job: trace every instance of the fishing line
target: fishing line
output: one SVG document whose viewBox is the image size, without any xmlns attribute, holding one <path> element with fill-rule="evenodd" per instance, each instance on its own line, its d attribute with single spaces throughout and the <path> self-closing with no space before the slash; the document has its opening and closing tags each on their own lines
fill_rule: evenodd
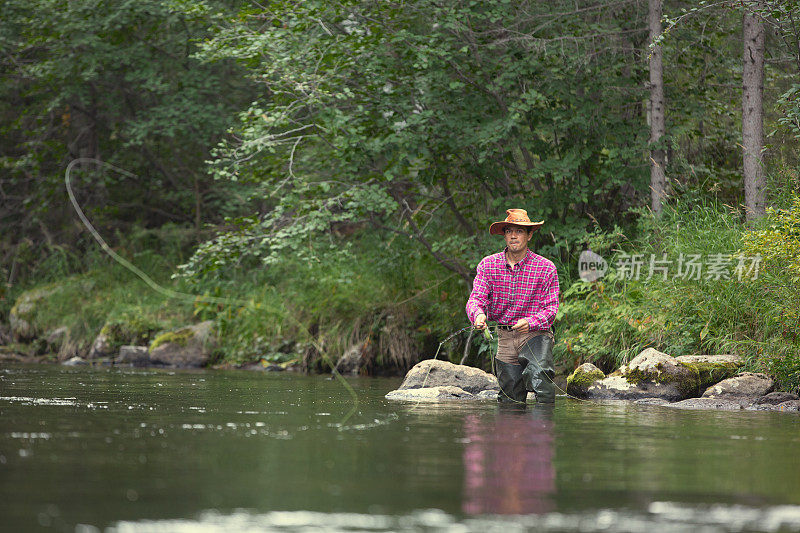
<svg viewBox="0 0 800 533">
<path fill-rule="evenodd" d="M 82 222 L 102 248 L 110 257 L 144 281 L 151 289 L 168 298 L 216 304 L 248 306 L 254 302 L 235 298 L 207 296 L 181 292 L 165 287 L 154 280 L 146 273 L 118 254 L 109 246 L 87 218 L 76 199 L 71 184 L 71 172 L 76 165 L 82 163 L 93 163 L 107 167 L 127 177 L 137 178 L 138 176 L 126 170 L 109 163 L 92 158 L 78 158 L 73 160 L 67 165 L 65 173 L 65 184 L 70 201 Z M 346 429 L 345 423 L 357 412 L 359 402 L 358 397 L 354 389 L 336 369 L 327 353 L 311 334 L 307 327 L 292 315 L 287 313 L 284 317 L 292 321 L 306 333 L 311 343 L 326 363 L 330 365 L 332 374 L 350 395 L 353 401 L 353 406 L 340 423 L 339 429 Z"/>
</svg>

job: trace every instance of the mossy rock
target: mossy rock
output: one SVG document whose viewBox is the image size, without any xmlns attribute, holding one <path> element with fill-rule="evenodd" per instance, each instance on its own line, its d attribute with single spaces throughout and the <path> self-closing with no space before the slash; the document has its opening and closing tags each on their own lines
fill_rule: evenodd
<svg viewBox="0 0 800 533">
<path fill-rule="evenodd" d="M 736 376 L 740 370 L 744 365 L 742 358 L 736 355 L 724 354 L 718 355 L 691 355 L 681 356 L 674 358 L 680 363 L 689 365 L 697 370 L 699 378 L 699 389 L 702 391 L 709 387 L 726 379 Z"/>
<path fill-rule="evenodd" d="M 88 357 L 93 358 L 116 355 L 122 345 L 132 345 L 147 346 L 154 334 L 161 329 L 158 324 L 138 317 L 116 319 L 107 321 L 93 343 Z"/>
<path fill-rule="evenodd" d="M 567 379 L 567 393 L 574 396 L 581 397 L 585 397 L 589 387 L 597 381 L 606 378 L 605 374 L 598 368 L 594 365 L 590 363 L 584 363 L 577 368 Z"/>
<path fill-rule="evenodd" d="M 679 362 L 674 358 L 649 347 L 629 362 L 607 377 L 593 383 L 587 390 L 587 396 L 591 398 L 636 400 L 644 398 L 660 398 L 670 401 L 677 401 L 698 395 L 700 379 L 697 369 L 687 364 Z"/>
<path fill-rule="evenodd" d="M 40 328 L 36 322 L 37 316 L 37 303 L 59 291 L 60 287 L 53 284 L 41 287 L 22 293 L 16 301 L 9 313 L 9 322 L 13 339 L 20 342 L 27 342 L 35 339 L 39 333 Z"/>
<path fill-rule="evenodd" d="M 207 321 L 196 325 L 181 328 L 158 335 L 151 343 L 149 349 L 149 359 L 152 364 L 176 367 L 202 367 L 209 363 L 214 348 L 216 344 L 216 340 L 213 334 L 213 321 Z"/>
<path fill-rule="evenodd" d="M 665 385 L 669 385 L 675 388 L 682 399 L 697 396 L 700 392 L 700 378 L 698 369 L 693 365 L 682 362 L 675 358 L 649 347 L 620 369 L 620 374 L 630 383 L 636 385 L 646 383 Z"/>
<path fill-rule="evenodd" d="M 154 338 L 149 348 L 150 352 L 163 345 L 168 344 L 173 344 L 184 347 L 194 338 L 194 333 L 190 326 L 180 329 L 163 333 Z"/>
</svg>

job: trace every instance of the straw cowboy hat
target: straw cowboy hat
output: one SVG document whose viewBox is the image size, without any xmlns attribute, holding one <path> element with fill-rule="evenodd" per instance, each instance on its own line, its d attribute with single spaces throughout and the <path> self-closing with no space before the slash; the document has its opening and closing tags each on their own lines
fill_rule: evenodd
<svg viewBox="0 0 800 533">
<path fill-rule="evenodd" d="M 491 235 L 502 235 L 506 226 L 513 225 L 521 226 L 535 230 L 539 229 L 544 224 L 543 220 L 539 222 L 531 222 L 529 218 L 526 210 L 520 209 L 509 209 L 506 211 L 507 215 L 506 220 L 492 223 L 489 230 Z"/>
</svg>

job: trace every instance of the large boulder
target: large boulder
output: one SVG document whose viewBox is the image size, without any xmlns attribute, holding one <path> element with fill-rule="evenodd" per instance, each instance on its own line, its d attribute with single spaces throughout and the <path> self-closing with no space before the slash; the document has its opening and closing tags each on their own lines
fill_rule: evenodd
<svg viewBox="0 0 800 533">
<path fill-rule="evenodd" d="M 434 386 L 432 387 L 401 389 L 392 391 L 386 394 L 386 398 L 392 400 L 414 401 L 421 402 L 436 402 L 450 400 L 470 400 L 483 399 L 456 386 Z"/>
<path fill-rule="evenodd" d="M 598 368 L 594 365 L 590 363 L 584 363 L 577 368 L 567 379 L 566 386 L 566 392 L 571 395 L 578 397 L 585 397 L 587 393 L 588 388 L 597 381 L 606 378 L 605 374 Z"/>
<path fill-rule="evenodd" d="M 744 364 L 744 360 L 737 355 L 727 354 L 720 354 L 718 355 L 689 355 L 679 356 L 675 358 L 677 362 L 691 366 L 697 369 L 699 378 L 699 388 L 701 392 L 708 387 L 721 381 L 736 376 Z"/>
<path fill-rule="evenodd" d="M 708 388 L 702 395 L 705 398 L 718 398 L 738 400 L 741 399 L 749 399 L 753 401 L 756 399 L 764 396 L 773 390 L 774 386 L 774 382 L 768 375 L 761 373 L 744 372 L 737 376 L 722 381 Z"/>
<path fill-rule="evenodd" d="M 687 364 L 678 362 L 675 358 L 651 348 L 648 348 L 608 377 L 594 382 L 586 389 L 586 397 L 601 399 L 617 399 L 636 400 L 646 398 L 660 398 L 670 401 L 677 401 L 698 395 L 699 377 L 697 369 Z"/>
<path fill-rule="evenodd" d="M 149 348 L 149 361 L 154 364 L 180 368 L 189 367 L 203 367 L 209 362 L 215 343 L 215 339 L 213 335 L 213 321 L 206 321 L 195 325 L 181 328 L 161 334 L 154 339 Z"/>
<path fill-rule="evenodd" d="M 477 368 L 464 365 L 457 365 L 449 362 L 437 360 L 425 360 L 414 366 L 407 374 L 399 390 L 435 387 L 442 386 L 454 386 L 472 394 L 476 394 L 484 390 L 499 390 L 497 379 L 492 375 Z"/>
</svg>

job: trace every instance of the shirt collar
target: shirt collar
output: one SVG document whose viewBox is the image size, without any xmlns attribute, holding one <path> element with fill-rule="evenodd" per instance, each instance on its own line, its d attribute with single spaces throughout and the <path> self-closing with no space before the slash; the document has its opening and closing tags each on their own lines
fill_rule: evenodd
<svg viewBox="0 0 800 533">
<path fill-rule="evenodd" d="M 515 264 L 518 265 L 518 268 L 522 266 L 533 256 L 533 252 L 529 249 L 528 249 L 524 258 L 519 262 Z M 511 266 L 508 262 L 506 254 L 507 250 L 507 247 L 505 247 L 502 253 L 503 261 L 507 268 Z"/>
</svg>

